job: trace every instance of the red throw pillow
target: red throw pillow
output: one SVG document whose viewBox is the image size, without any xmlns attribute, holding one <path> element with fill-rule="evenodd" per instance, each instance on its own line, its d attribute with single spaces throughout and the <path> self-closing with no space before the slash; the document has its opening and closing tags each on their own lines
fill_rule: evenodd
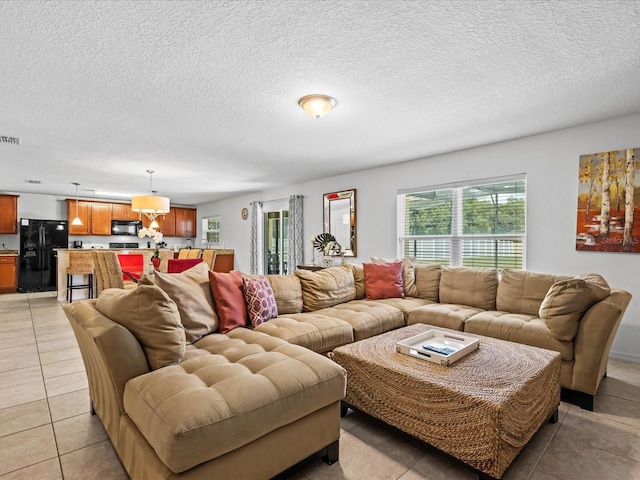
<svg viewBox="0 0 640 480">
<path fill-rule="evenodd" d="M 227 273 L 222 273 L 209 271 L 210 286 L 215 303 L 215 308 L 219 318 L 220 327 L 219 328 L 220 333 L 226 333 L 237 327 L 243 327 L 247 325 L 247 312 L 243 290 L 243 277 L 239 272 Z"/>
<path fill-rule="evenodd" d="M 253 326 L 257 326 L 269 320 L 278 316 L 278 311 L 272 287 L 266 277 L 263 276 L 244 278 L 244 295 L 246 303 L 249 320 Z"/>
<path fill-rule="evenodd" d="M 397 262 L 379 263 L 363 263 L 365 290 L 367 299 L 374 300 L 388 298 L 404 298 L 402 271 L 402 261 Z"/>
</svg>

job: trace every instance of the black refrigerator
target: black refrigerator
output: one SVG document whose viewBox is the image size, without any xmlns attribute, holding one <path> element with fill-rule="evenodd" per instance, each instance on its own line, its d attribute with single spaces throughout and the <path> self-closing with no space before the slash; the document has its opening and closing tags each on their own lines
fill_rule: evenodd
<svg viewBox="0 0 640 480">
<path fill-rule="evenodd" d="M 20 250 L 18 280 L 18 292 L 52 291 L 57 289 L 56 282 L 57 275 L 56 268 L 56 252 L 52 249 L 59 248 L 68 248 L 68 222 L 60 220 L 38 220 L 21 218 L 20 223 Z"/>
</svg>

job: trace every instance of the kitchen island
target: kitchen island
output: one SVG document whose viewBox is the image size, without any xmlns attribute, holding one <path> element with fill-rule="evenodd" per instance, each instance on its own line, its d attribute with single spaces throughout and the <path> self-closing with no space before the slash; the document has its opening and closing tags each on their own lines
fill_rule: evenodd
<svg viewBox="0 0 640 480">
<path fill-rule="evenodd" d="M 95 249 L 55 249 L 57 257 L 57 300 L 62 302 L 67 300 L 67 269 L 69 265 L 69 252 L 78 251 L 87 252 Z M 152 248 L 135 248 L 126 249 L 103 248 L 94 250 L 103 252 L 110 251 L 116 252 L 119 254 L 142 254 L 144 257 L 145 273 L 149 273 L 153 272 L 153 267 L 151 259 L 156 249 Z M 86 299 L 88 294 L 88 290 L 76 290 L 74 293 L 74 300 Z M 74 275 L 73 284 L 86 284 L 88 280 L 86 275 Z M 96 279 L 94 274 L 94 292 L 98 291 L 95 283 Z M 167 249 L 163 249 L 169 251 L 174 251 Z"/>
</svg>

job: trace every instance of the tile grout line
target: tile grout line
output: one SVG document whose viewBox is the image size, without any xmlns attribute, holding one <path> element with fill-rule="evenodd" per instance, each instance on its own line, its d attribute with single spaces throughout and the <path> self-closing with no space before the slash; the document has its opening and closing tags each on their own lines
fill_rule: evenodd
<svg viewBox="0 0 640 480">
<path fill-rule="evenodd" d="M 38 358 L 38 362 L 40 366 L 47 408 L 56 451 L 56 456 L 62 480 L 64 480 L 64 473 L 61 462 L 61 457 L 58 445 L 56 433 L 53 420 L 47 387 L 44 377 L 44 373 L 40 353 L 40 349 L 36 332 L 36 327 L 34 321 L 33 312 L 31 306 L 31 297 L 29 293 L 27 299 L 32 323 Z"/>
</svg>

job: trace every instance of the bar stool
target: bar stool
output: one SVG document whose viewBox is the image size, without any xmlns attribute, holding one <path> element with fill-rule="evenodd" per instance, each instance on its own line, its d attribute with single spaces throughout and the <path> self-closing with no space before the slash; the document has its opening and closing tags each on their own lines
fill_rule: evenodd
<svg viewBox="0 0 640 480">
<path fill-rule="evenodd" d="M 72 298 L 73 290 L 80 289 L 88 289 L 88 298 L 93 298 L 93 281 L 94 264 L 92 259 L 91 252 L 75 251 L 69 251 L 69 265 L 66 271 L 67 275 L 67 300 L 72 304 Z M 89 283 L 73 284 L 73 275 L 86 275 Z"/>
</svg>

